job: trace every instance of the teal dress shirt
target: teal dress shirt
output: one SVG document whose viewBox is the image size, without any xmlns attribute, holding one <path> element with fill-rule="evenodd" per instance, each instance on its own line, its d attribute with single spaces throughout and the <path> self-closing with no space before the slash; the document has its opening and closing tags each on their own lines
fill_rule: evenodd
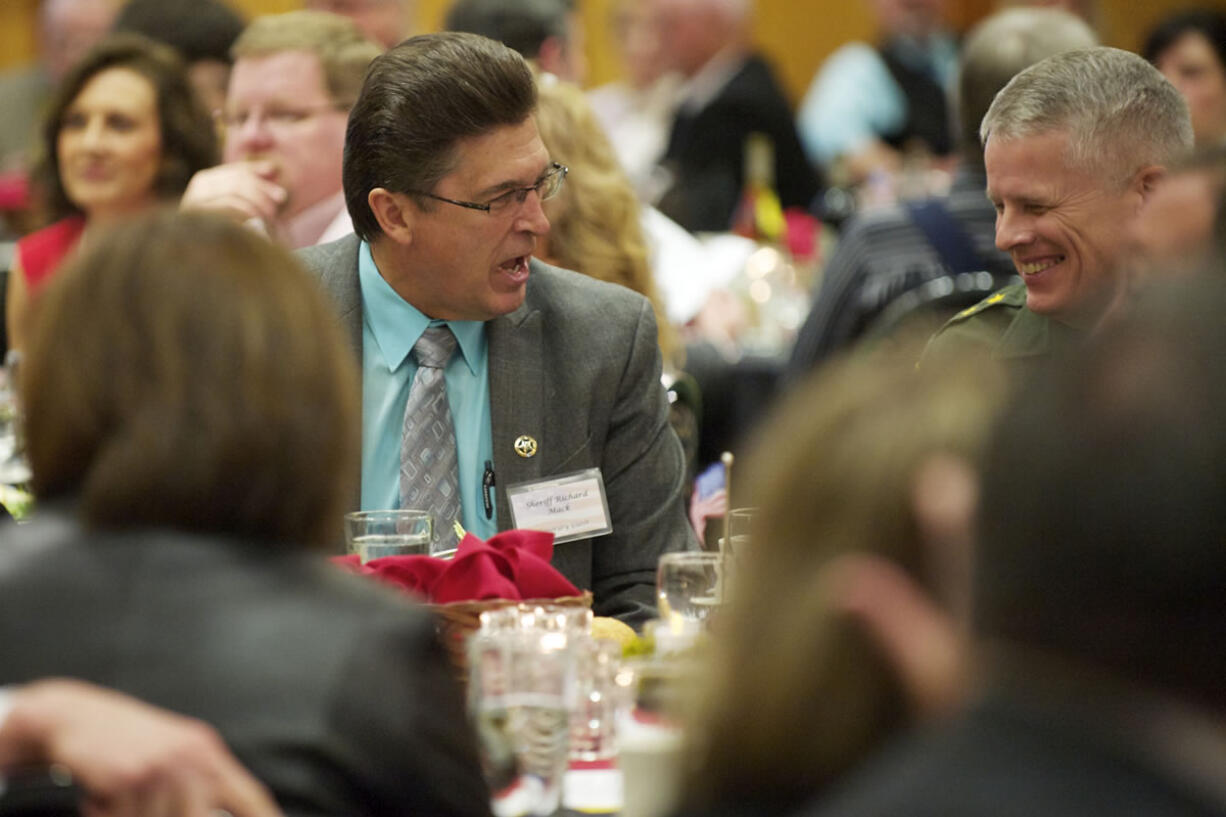
<svg viewBox="0 0 1226 817">
<path fill-rule="evenodd" d="M 497 531 L 497 514 L 493 487 L 488 492 L 490 513 L 486 513 L 483 479 L 487 462 L 493 462 L 489 386 L 488 346 L 483 321 L 442 321 L 430 319 L 396 293 L 378 271 L 368 243 L 362 242 L 359 253 L 359 282 L 363 306 L 361 509 L 399 508 L 400 445 L 405 407 L 418 366 L 410 351 L 428 326 L 448 325 L 458 340 L 457 350 L 443 370 L 458 448 L 458 466 L 463 525 L 467 530 L 485 540 Z"/>
</svg>

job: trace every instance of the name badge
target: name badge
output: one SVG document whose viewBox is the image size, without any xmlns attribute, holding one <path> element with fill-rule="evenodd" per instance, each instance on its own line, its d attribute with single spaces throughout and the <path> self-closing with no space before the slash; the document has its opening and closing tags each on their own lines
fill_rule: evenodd
<svg viewBox="0 0 1226 817">
<path fill-rule="evenodd" d="M 611 533 L 612 528 L 602 475 L 599 468 L 592 468 L 538 481 L 509 486 L 506 491 L 515 528 L 549 532 L 555 534 L 555 544 Z"/>
</svg>

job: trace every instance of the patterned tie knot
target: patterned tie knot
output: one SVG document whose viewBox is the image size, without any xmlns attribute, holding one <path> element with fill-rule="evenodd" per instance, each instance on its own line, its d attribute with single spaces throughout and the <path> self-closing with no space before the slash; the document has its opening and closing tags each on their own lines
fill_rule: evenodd
<svg viewBox="0 0 1226 817">
<path fill-rule="evenodd" d="M 457 340 L 450 328 L 445 326 L 428 327 L 415 344 L 413 348 L 414 355 L 420 367 L 440 369 L 444 367 L 454 352 L 457 345 Z"/>
</svg>

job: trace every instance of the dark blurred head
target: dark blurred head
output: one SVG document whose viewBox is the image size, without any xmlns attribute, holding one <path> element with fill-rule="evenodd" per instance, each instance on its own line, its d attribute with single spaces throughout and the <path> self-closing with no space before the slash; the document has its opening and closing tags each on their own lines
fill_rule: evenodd
<svg viewBox="0 0 1226 817">
<path fill-rule="evenodd" d="M 1203 145 L 1217 143 L 1226 138 L 1226 11 L 1205 8 L 1180 12 L 1165 19 L 1156 26 L 1147 39 L 1142 54 L 1171 81 L 1188 102 L 1197 143 Z"/>
<path fill-rule="evenodd" d="M 982 164 L 982 148 L 979 138 L 980 125 L 997 93 L 1020 71 L 1047 57 L 1064 51 L 1091 47 L 1098 44 L 1094 33 L 1082 19 L 1068 12 L 1047 8 L 1013 8 L 995 14 L 980 23 L 967 35 L 961 52 L 958 93 L 961 147 L 968 160 Z"/>
<path fill-rule="evenodd" d="M 123 33 L 111 35 L 88 53 L 64 78 L 49 104 L 42 128 L 41 158 L 35 171 L 50 218 L 54 219 L 81 212 L 81 206 L 70 198 L 62 179 L 58 145 L 66 114 L 87 84 L 103 72 L 116 68 L 127 69 L 146 79 L 152 85 L 160 128 L 160 165 L 152 182 L 154 197 L 166 200 L 178 200 L 194 172 L 215 164 L 218 158 L 217 138 L 211 117 L 197 98 L 189 83 L 183 62 L 171 48 L 139 35 Z"/>
<path fill-rule="evenodd" d="M 186 62 L 189 77 L 206 110 L 214 111 L 223 105 L 231 63 L 230 48 L 243 30 L 244 22 L 241 16 L 222 0 L 128 0 L 115 19 L 114 30 L 138 33 L 173 47 Z"/>
<path fill-rule="evenodd" d="M 1226 419 L 1226 321 L 1226 283 L 1219 278 L 1166 280 L 1164 288 L 1146 293 L 1129 316 L 1106 329 L 1096 341 L 1021 391 L 999 424 L 985 464 L 980 520 L 981 545 L 975 586 L 977 628 L 983 636 L 1048 654 L 1200 701 L 1220 710 L 1226 708 L 1226 655 L 1221 648 L 1226 631 Z"/>
<path fill-rule="evenodd" d="M 98 234 L 42 295 L 20 374 L 33 488 L 40 501 L 74 500 L 86 525 L 109 529 L 160 526 L 296 546 L 325 543 L 340 518 L 356 453 L 357 382 L 350 354 L 320 293 L 288 252 L 244 228 L 215 216 L 154 212 Z"/>
<path fill-rule="evenodd" d="M 357 234 L 368 241 L 382 232 L 366 200 L 370 190 L 379 187 L 398 193 L 430 192 L 438 181 L 455 167 L 455 148 L 461 140 L 486 135 L 503 126 L 516 126 L 526 121 L 536 107 L 536 90 L 531 71 L 520 54 L 493 40 L 473 34 L 452 32 L 412 37 L 374 60 L 351 113 L 345 140 L 343 176 L 346 202 Z M 434 202 L 419 196 L 418 206 L 429 210 Z"/>
<path fill-rule="evenodd" d="M 445 30 L 474 33 L 499 41 L 518 52 L 526 59 L 536 59 L 544 42 L 550 38 L 565 41 L 568 35 L 567 23 L 571 6 L 564 0 L 456 0 L 447 12 L 444 23 Z"/>
</svg>

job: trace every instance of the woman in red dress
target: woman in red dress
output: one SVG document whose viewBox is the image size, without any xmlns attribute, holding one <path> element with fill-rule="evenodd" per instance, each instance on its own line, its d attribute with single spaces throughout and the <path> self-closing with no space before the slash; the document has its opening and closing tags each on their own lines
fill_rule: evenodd
<svg viewBox="0 0 1226 817">
<path fill-rule="evenodd" d="M 193 95 L 183 63 L 172 50 L 136 34 L 114 35 L 93 48 L 64 79 L 51 104 L 42 129 L 42 157 L 35 171 L 36 186 L 45 203 L 49 225 L 19 240 L 9 279 L 6 304 L 9 348 L 20 348 L 29 302 L 62 261 L 88 233 L 102 225 L 163 202 L 176 202 L 193 173 L 217 161 L 217 136 L 210 117 Z"/>
</svg>

